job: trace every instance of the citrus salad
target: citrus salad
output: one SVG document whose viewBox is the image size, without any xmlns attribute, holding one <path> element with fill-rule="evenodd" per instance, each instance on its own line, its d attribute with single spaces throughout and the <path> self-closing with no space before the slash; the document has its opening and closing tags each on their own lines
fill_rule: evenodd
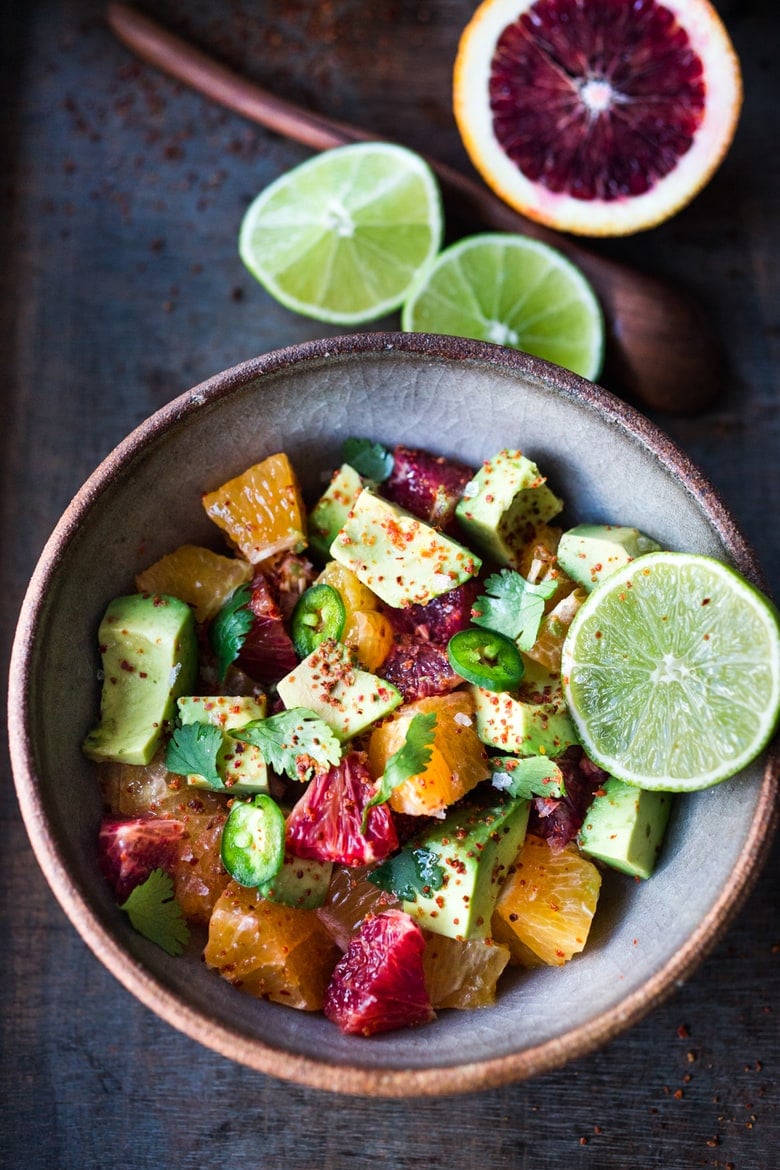
<svg viewBox="0 0 780 1170">
<path fill-rule="evenodd" d="M 109 603 L 99 629 L 102 684 L 100 717 L 82 745 L 98 768 L 106 807 L 98 842 L 101 867 L 134 927 L 172 954 L 182 953 L 197 928 L 205 928 L 204 962 L 243 992 L 304 1010 L 320 1010 L 346 1033 L 365 1035 L 430 1022 L 441 1009 L 489 1006 L 506 968 L 565 964 L 585 948 L 605 868 L 648 879 L 658 859 L 674 793 L 707 787 L 740 770 L 768 742 L 777 719 L 780 671 L 777 617 L 770 603 L 732 569 L 707 557 L 663 550 L 651 536 L 625 524 L 560 525 L 564 505 L 530 457 L 507 447 L 474 467 L 418 449 L 350 438 L 319 499 L 307 510 L 293 465 L 283 452 L 271 455 L 203 496 L 203 507 L 225 540 L 222 550 L 183 544 L 136 576 L 134 591 Z"/>
</svg>

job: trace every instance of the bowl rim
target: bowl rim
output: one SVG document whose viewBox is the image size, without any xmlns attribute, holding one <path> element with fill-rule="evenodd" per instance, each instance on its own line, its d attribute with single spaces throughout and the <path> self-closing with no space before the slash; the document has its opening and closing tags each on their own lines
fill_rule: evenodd
<svg viewBox="0 0 780 1170">
<path fill-rule="evenodd" d="M 780 747 L 769 749 L 749 833 L 737 863 L 714 905 L 674 956 L 622 1001 L 582 1025 L 529 1049 L 472 1062 L 416 1068 L 375 1068 L 358 1062 L 338 1064 L 286 1051 L 225 1026 L 190 1006 L 119 945 L 69 875 L 65 859 L 49 826 L 35 766 L 30 723 L 30 656 L 48 589 L 61 555 L 104 489 L 154 440 L 171 427 L 251 382 L 296 366 L 369 354 L 392 354 L 477 363 L 549 384 L 553 376 L 557 392 L 602 413 L 611 424 L 629 434 L 680 480 L 707 515 L 741 571 L 760 588 L 766 588 L 755 555 L 717 491 L 691 459 L 655 423 L 609 391 L 566 370 L 520 352 L 468 339 L 395 332 L 371 332 L 307 341 L 270 351 L 217 373 L 171 400 L 138 425 L 104 458 L 71 500 L 44 546 L 22 602 L 11 652 L 8 697 L 9 749 L 18 802 L 34 854 L 60 906 L 92 952 L 118 981 L 158 1017 L 209 1049 L 259 1072 L 317 1089 L 358 1096 L 404 1097 L 449 1095 L 490 1088 L 540 1075 L 593 1051 L 642 1018 L 684 981 L 722 936 L 751 891 L 769 851 L 777 821 Z"/>
</svg>

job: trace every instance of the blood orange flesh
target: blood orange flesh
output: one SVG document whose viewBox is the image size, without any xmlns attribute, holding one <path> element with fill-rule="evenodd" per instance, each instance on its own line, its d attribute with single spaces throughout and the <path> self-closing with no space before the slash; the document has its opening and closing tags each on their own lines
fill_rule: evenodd
<svg viewBox="0 0 780 1170">
<path fill-rule="evenodd" d="M 725 28 L 707 0 L 484 0 L 464 32 L 455 68 L 455 113 L 467 149 L 488 183 L 507 201 L 531 217 L 563 229 L 594 235 L 627 233 L 661 221 L 688 201 L 711 175 L 731 143 L 741 102 L 739 67 Z"/>
</svg>

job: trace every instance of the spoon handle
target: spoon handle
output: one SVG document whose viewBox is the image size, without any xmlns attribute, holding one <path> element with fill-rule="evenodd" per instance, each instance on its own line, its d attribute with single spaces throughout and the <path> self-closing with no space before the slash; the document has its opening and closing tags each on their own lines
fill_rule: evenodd
<svg viewBox="0 0 780 1170">
<path fill-rule="evenodd" d="M 495 229 L 525 234 L 556 247 L 580 267 L 597 291 L 605 316 L 607 329 L 607 360 L 612 372 L 641 406 L 681 415 L 692 415 L 708 408 L 716 397 L 724 366 L 720 347 L 701 309 L 684 290 L 595 253 L 571 239 L 522 216 L 497 197 L 486 187 L 444 163 L 428 158 L 446 196 L 464 218 Z M 288 138 L 318 151 L 351 143 L 377 140 L 377 136 L 351 125 L 305 109 L 266 90 L 219 63 L 139 11 L 119 1 L 108 4 L 107 21 L 117 37 L 145 61 L 225 107 Z"/>
</svg>

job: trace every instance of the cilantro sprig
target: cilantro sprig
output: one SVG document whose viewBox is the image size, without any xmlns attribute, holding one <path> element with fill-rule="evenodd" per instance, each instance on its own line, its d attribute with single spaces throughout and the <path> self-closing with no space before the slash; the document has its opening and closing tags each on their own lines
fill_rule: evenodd
<svg viewBox="0 0 780 1170">
<path fill-rule="evenodd" d="M 367 880 L 382 889 L 395 895 L 404 901 L 416 901 L 417 895 L 440 889 L 444 882 L 444 871 L 435 852 L 420 845 L 420 847 L 407 847 L 385 861 L 375 869 L 366 875 Z"/>
<path fill-rule="evenodd" d="M 336 766 L 341 760 L 341 744 L 327 724 L 314 712 L 304 707 L 294 707 L 266 719 L 253 721 L 230 733 L 233 737 L 258 747 L 267 763 L 279 774 L 285 774 L 296 781 L 309 779 L 317 766 Z"/>
<path fill-rule="evenodd" d="M 377 791 L 364 807 L 362 827 L 365 832 L 369 810 L 373 807 L 387 801 L 397 787 L 412 776 L 422 773 L 426 769 L 431 758 L 436 722 L 436 714 L 431 712 L 417 714 L 411 719 L 402 747 L 390 756 L 378 784 Z"/>
<path fill-rule="evenodd" d="M 173 881 L 163 869 L 154 869 L 146 880 L 134 888 L 130 895 L 120 908 L 127 913 L 134 928 L 145 937 L 173 956 L 181 954 L 189 939 L 190 933 L 181 908 L 174 898 Z"/>
<path fill-rule="evenodd" d="M 345 461 L 364 478 L 379 483 L 387 479 L 393 470 L 394 458 L 391 452 L 381 444 L 365 438 L 355 437 L 349 437 L 344 441 L 342 448 Z"/>
<path fill-rule="evenodd" d="M 217 755 L 223 743 L 223 734 L 221 729 L 211 724 L 196 722 L 181 726 L 174 731 L 168 743 L 166 751 L 165 764 L 168 771 L 176 774 L 187 775 L 194 774 L 202 777 L 211 788 L 222 790 L 225 786 L 217 768 Z"/>
<path fill-rule="evenodd" d="M 492 774 L 491 781 L 493 786 L 514 798 L 530 799 L 534 797 L 559 798 L 565 796 L 565 779 L 561 770 L 554 761 L 544 756 L 533 756 L 524 758 L 510 757 L 495 757 L 490 761 Z"/>
<path fill-rule="evenodd" d="M 557 582 L 553 580 L 531 583 L 515 570 L 503 569 L 497 574 L 493 574 L 486 579 L 485 586 L 487 593 L 478 597 L 471 612 L 473 623 L 503 634 L 515 641 L 522 652 L 532 648 L 538 636 L 539 626 L 543 617 L 545 603 L 557 590 Z"/>
<path fill-rule="evenodd" d="M 229 667 L 238 656 L 254 620 L 254 616 L 248 606 L 251 595 L 250 584 L 243 584 L 227 600 L 216 615 L 209 630 L 209 638 L 217 660 L 218 679 L 222 683 Z"/>
</svg>

